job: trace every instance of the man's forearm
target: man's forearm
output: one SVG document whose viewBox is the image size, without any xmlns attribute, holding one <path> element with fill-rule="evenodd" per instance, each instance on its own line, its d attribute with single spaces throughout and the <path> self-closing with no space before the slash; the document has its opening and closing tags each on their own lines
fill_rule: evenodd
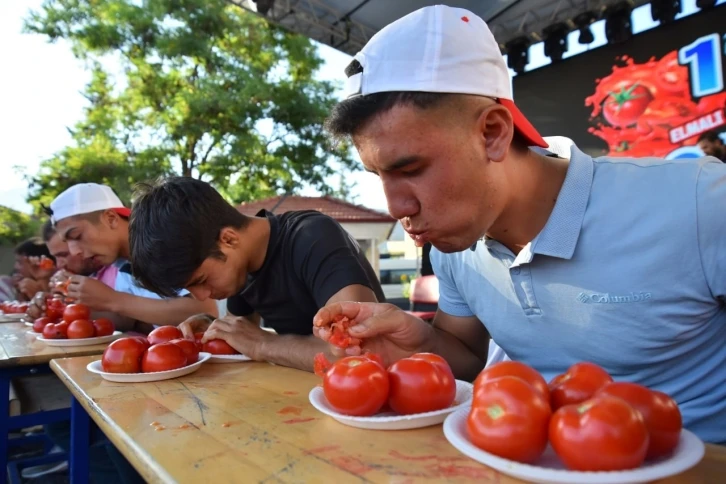
<svg viewBox="0 0 726 484">
<path fill-rule="evenodd" d="M 317 353 L 324 353 L 326 357 L 331 361 L 336 359 L 329 350 L 329 345 L 325 342 L 313 336 L 289 335 L 271 335 L 269 339 L 262 344 L 260 348 L 259 359 L 279 365 L 298 369 L 310 372 L 313 372 L 314 358 Z"/>
<path fill-rule="evenodd" d="M 154 299 L 118 292 L 109 310 L 123 316 L 154 325 L 177 325 L 189 317 L 201 313 L 209 313 L 216 317 L 218 313 L 215 301 L 210 299 L 205 301 L 198 301 L 190 297 L 182 297 L 166 299 Z"/>
<path fill-rule="evenodd" d="M 445 358 L 451 367 L 454 374 L 457 379 L 467 381 L 473 381 L 486 364 L 486 361 L 482 362 L 480 358 L 476 355 L 459 339 L 447 332 L 437 328 L 434 328 L 433 352 Z"/>
</svg>

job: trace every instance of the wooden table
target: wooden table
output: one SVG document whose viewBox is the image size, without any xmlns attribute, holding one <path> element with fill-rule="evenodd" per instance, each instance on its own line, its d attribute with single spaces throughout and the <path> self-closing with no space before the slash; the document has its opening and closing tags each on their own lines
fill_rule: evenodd
<svg viewBox="0 0 726 484">
<path fill-rule="evenodd" d="M 108 382 L 85 369 L 96 357 L 53 360 L 51 367 L 103 431 L 148 482 L 208 482 L 397 482 L 520 482 L 477 463 L 461 454 L 447 442 L 440 426 L 404 431 L 372 431 L 347 427 L 316 411 L 308 402 L 308 393 L 320 381 L 315 375 L 265 363 L 205 364 L 195 373 L 178 379 L 152 383 L 128 384 Z M 662 482 L 713 483 L 726 475 L 726 448 L 708 445 L 705 459 L 695 469 Z"/>
<path fill-rule="evenodd" d="M 49 362 L 55 358 L 65 358 L 71 356 L 100 355 L 108 344 L 74 347 L 57 347 L 49 346 L 37 340 L 35 336 L 26 333 L 33 330 L 22 322 L 0 323 L 0 467 L 3 473 L 7 466 L 8 434 L 11 429 L 22 428 L 70 419 L 70 412 L 68 408 L 56 410 L 44 411 L 12 417 L 9 417 L 9 392 L 11 378 L 49 372 Z"/>
</svg>

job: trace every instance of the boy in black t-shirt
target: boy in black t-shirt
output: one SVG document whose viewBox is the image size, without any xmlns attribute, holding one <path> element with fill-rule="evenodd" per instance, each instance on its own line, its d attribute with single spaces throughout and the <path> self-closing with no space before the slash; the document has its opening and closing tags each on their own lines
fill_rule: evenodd
<svg viewBox="0 0 726 484">
<path fill-rule="evenodd" d="M 225 340 L 238 351 L 254 359 L 311 371 L 315 354 L 327 351 L 327 344 L 312 336 L 312 320 L 319 308 L 336 301 L 383 302 L 384 297 L 377 277 L 355 240 L 333 219 L 316 211 L 288 212 L 280 216 L 263 210 L 254 218 L 241 214 L 207 183 L 187 177 L 171 177 L 154 186 L 144 185 L 138 190 L 132 212 L 129 231 L 133 275 L 147 288 L 163 295 L 173 295 L 184 287 L 197 299 L 227 299 L 230 316 L 215 320 L 204 315 L 191 318 L 179 326 L 188 338 L 194 332 L 206 330 L 204 341 L 217 338 Z M 260 329 L 260 319 L 277 334 Z"/>
</svg>

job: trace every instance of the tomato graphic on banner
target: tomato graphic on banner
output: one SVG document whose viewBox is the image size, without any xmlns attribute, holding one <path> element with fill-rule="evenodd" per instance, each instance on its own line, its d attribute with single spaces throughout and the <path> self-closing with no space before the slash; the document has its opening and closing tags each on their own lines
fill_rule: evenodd
<svg viewBox="0 0 726 484">
<path fill-rule="evenodd" d="M 721 43 L 719 34 L 711 34 L 701 37 L 693 42 L 658 59 L 653 58 L 644 63 L 637 63 L 628 56 L 620 56 L 610 75 L 596 81 L 595 93 L 585 99 L 585 105 L 592 108 L 589 132 L 605 141 L 608 146 L 608 156 L 681 158 L 703 156 L 696 145 L 699 136 L 708 130 L 726 131 L 726 95 L 723 78 Z"/>
</svg>

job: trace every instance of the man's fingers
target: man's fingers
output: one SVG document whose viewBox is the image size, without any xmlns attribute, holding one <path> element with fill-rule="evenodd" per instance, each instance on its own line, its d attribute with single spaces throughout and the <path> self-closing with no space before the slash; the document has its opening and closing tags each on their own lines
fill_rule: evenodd
<svg viewBox="0 0 726 484">
<path fill-rule="evenodd" d="M 185 321 L 178 325 L 178 327 L 182 333 L 183 337 L 186 339 L 194 340 L 194 332 L 192 328 L 190 323 L 186 321 Z"/>
</svg>

